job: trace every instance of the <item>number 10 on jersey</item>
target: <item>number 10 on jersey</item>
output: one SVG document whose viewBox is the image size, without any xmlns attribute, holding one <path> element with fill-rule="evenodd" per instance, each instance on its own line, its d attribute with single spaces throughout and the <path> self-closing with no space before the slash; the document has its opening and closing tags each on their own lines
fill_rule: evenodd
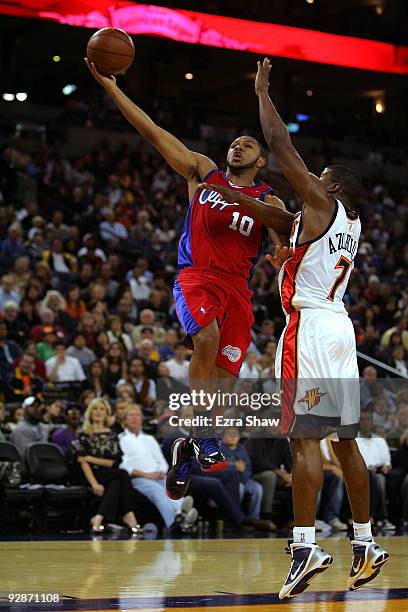
<svg viewBox="0 0 408 612">
<path fill-rule="evenodd" d="M 229 225 L 229 229 L 240 232 L 243 236 L 249 236 L 254 223 L 254 220 L 250 217 L 245 215 L 241 217 L 241 213 L 236 210 L 233 214 L 233 218 L 232 223 Z"/>
</svg>

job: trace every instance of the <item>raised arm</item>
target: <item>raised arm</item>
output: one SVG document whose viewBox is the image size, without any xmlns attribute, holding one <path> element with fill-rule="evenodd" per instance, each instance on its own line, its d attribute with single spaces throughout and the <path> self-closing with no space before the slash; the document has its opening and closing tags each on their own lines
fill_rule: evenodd
<svg viewBox="0 0 408 612">
<path fill-rule="evenodd" d="M 290 236 L 292 225 L 295 216 L 282 208 L 283 203 L 276 197 L 278 205 L 274 204 L 274 197 L 270 198 L 267 203 L 262 202 L 239 191 L 231 189 L 223 185 L 207 183 L 201 183 L 198 188 L 208 189 L 220 193 L 226 202 L 231 204 L 236 203 L 240 204 L 249 213 L 268 227 L 272 227 L 276 232 L 285 236 Z"/>
<path fill-rule="evenodd" d="M 276 109 L 268 94 L 271 65 L 269 60 L 265 58 L 262 63 L 258 61 L 258 71 L 255 82 L 255 91 L 259 99 L 259 108 L 261 124 L 265 139 L 279 166 L 293 188 L 303 199 L 306 204 L 313 208 L 320 209 L 332 210 L 333 205 L 319 179 L 308 171 L 302 159 L 292 143 L 289 132 Z"/>
<path fill-rule="evenodd" d="M 99 73 L 94 65 L 85 58 L 85 62 L 93 76 L 104 88 L 106 92 L 112 99 L 125 118 L 137 129 L 139 133 L 155 147 L 174 170 L 189 181 L 194 182 L 199 182 L 215 167 L 215 163 L 206 156 L 190 150 L 174 136 L 159 126 L 141 109 L 124 94 L 117 85 L 114 77 L 108 77 Z"/>
</svg>

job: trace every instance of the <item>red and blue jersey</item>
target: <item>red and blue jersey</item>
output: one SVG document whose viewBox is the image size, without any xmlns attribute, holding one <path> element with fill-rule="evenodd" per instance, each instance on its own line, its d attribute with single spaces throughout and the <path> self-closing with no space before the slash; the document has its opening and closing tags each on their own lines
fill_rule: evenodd
<svg viewBox="0 0 408 612">
<path fill-rule="evenodd" d="M 198 189 L 193 196 L 189 206 L 178 250 L 178 264 L 180 269 L 196 267 L 202 271 L 209 270 L 213 272 L 220 271 L 229 275 L 249 279 L 251 271 L 259 256 L 262 242 L 266 234 L 266 228 L 261 222 L 248 215 L 245 210 L 237 203 L 231 204 L 224 201 L 222 196 L 218 192 L 207 189 L 203 190 Z M 204 178 L 205 182 L 226 186 L 263 201 L 266 195 L 273 192 L 272 188 L 262 181 L 252 186 L 237 186 L 230 182 L 224 173 L 218 169 L 214 169 Z"/>
</svg>

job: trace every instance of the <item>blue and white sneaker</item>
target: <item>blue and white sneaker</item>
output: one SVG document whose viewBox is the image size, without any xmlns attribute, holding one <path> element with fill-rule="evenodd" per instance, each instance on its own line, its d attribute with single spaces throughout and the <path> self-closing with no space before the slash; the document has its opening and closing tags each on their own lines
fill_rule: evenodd
<svg viewBox="0 0 408 612">
<path fill-rule="evenodd" d="M 192 445 L 195 453 L 195 457 L 202 471 L 207 472 L 214 472 L 226 468 L 229 464 L 221 450 L 220 450 L 217 438 L 213 437 L 206 438 L 192 438 Z"/>
<path fill-rule="evenodd" d="M 375 578 L 379 573 L 382 567 L 388 560 L 390 555 L 377 544 L 373 541 L 369 541 L 351 540 L 353 553 L 353 557 L 348 584 L 349 590 L 354 591 L 364 586 Z"/>
<path fill-rule="evenodd" d="M 320 547 L 316 544 L 292 543 L 286 550 L 292 556 L 292 560 L 289 572 L 285 582 L 279 593 L 279 599 L 283 600 L 287 599 L 291 599 L 301 594 L 310 584 L 313 578 L 327 569 L 332 564 L 333 558 Z"/>
<path fill-rule="evenodd" d="M 173 444 L 172 449 L 172 466 L 169 471 L 166 478 L 166 489 L 168 497 L 174 500 L 178 500 L 185 497 L 190 482 L 193 463 L 195 460 L 195 454 L 192 445 L 192 439 L 177 438 Z"/>
</svg>

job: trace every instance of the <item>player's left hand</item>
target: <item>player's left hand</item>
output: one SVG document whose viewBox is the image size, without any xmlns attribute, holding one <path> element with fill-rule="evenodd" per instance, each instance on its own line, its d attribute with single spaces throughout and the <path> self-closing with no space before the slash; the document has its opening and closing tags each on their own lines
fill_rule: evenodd
<svg viewBox="0 0 408 612">
<path fill-rule="evenodd" d="M 258 69 L 257 74 L 255 80 L 255 92 L 258 97 L 262 93 L 267 93 L 269 88 L 269 75 L 272 65 L 268 58 L 264 58 L 263 62 L 258 61 L 257 63 Z"/>
<path fill-rule="evenodd" d="M 273 266 L 278 269 L 280 269 L 284 262 L 288 259 L 293 256 L 293 249 L 287 246 L 278 245 L 275 247 L 275 251 L 274 255 L 266 254 L 265 259 Z"/>
<path fill-rule="evenodd" d="M 238 192 L 223 185 L 202 183 L 197 187 L 201 189 L 206 189 L 216 191 L 223 196 L 224 200 L 228 203 L 233 204 L 238 202 L 239 196 L 239 192 Z"/>
</svg>

